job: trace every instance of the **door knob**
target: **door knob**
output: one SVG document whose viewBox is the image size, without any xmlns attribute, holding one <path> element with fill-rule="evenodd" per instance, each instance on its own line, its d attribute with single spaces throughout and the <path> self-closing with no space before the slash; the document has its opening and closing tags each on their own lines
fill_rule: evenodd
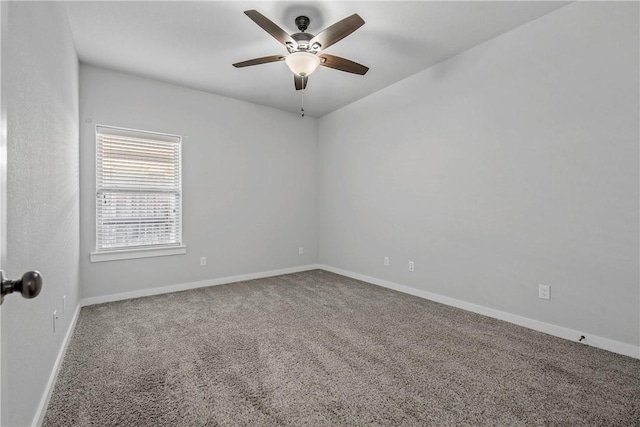
<svg viewBox="0 0 640 427">
<path fill-rule="evenodd" d="M 30 299 L 37 297 L 41 290 L 43 282 L 42 275 L 37 271 L 30 271 L 24 274 L 20 280 L 13 280 L 5 279 L 4 272 L 0 269 L 0 287 L 1 289 L 0 304 L 2 303 L 5 295 L 15 292 L 20 292 L 24 298 Z"/>
</svg>

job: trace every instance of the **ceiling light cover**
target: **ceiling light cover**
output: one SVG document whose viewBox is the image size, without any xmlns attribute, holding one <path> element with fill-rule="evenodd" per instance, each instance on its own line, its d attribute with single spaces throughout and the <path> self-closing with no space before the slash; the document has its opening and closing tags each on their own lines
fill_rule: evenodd
<svg viewBox="0 0 640 427">
<path fill-rule="evenodd" d="M 296 52 L 289 55 L 284 59 L 286 63 L 293 73 L 302 77 L 308 76 L 316 70 L 320 64 L 320 58 L 313 54 L 306 52 Z"/>
</svg>

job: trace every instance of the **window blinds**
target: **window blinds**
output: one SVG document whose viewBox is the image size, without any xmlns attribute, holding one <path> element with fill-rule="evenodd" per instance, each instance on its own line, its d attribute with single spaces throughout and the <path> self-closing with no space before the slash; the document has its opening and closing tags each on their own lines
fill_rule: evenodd
<svg viewBox="0 0 640 427">
<path fill-rule="evenodd" d="M 182 223 L 181 137 L 98 126 L 96 130 L 96 185 L 97 251 L 175 246 L 181 245 Z"/>
</svg>

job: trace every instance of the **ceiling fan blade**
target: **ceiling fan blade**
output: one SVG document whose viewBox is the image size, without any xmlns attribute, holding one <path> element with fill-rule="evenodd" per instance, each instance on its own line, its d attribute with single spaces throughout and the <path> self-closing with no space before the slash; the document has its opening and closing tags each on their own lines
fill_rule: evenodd
<svg viewBox="0 0 640 427">
<path fill-rule="evenodd" d="M 262 57 L 244 61 L 232 64 L 237 68 L 250 66 L 268 63 L 281 61 L 285 59 L 285 56 L 281 55 L 272 55 L 270 56 Z"/>
<path fill-rule="evenodd" d="M 341 40 L 362 26 L 365 22 L 358 14 L 354 14 L 332 25 L 321 32 L 309 41 L 309 46 L 313 46 L 316 42 L 320 45 L 320 49 L 323 50 Z"/>
<path fill-rule="evenodd" d="M 297 49 L 297 44 L 293 38 L 281 28 L 276 24 L 256 10 L 248 10 L 243 12 L 258 25 L 272 36 L 281 43 L 286 46 L 290 46 Z"/>
<path fill-rule="evenodd" d="M 304 77 L 304 78 L 297 75 L 294 75 L 294 82 L 296 90 L 306 89 L 307 84 L 308 80 L 308 77 Z"/>
<path fill-rule="evenodd" d="M 363 65 L 347 59 L 340 57 L 332 55 L 326 54 L 319 54 L 321 61 L 320 65 L 338 70 L 356 74 L 362 75 L 366 74 L 369 68 Z"/>
</svg>

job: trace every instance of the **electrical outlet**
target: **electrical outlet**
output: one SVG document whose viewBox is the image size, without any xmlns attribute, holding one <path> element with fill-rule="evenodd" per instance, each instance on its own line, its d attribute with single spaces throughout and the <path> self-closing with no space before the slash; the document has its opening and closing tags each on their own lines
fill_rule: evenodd
<svg viewBox="0 0 640 427">
<path fill-rule="evenodd" d="M 550 298 L 550 286 L 541 284 L 539 284 L 539 298 L 549 300 Z"/>
<path fill-rule="evenodd" d="M 409 271 L 412 272 L 415 270 L 414 262 L 413 261 L 409 261 L 408 266 Z"/>
<path fill-rule="evenodd" d="M 389 267 L 390 265 L 390 261 L 389 257 L 384 257 L 384 266 Z"/>
<path fill-rule="evenodd" d="M 304 247 L 299 247 L 299 252 L 298 250 L 299 255 L 303 255 L 304 253 Z"/>
<path fill-rule="evenodd" d="M 200 260 L 200 266 L 206 266 L 207 264 L 207 258 L 205 257 L 201 257 Z"/>
<path fill-rule="evenodd" d="M 66 310 L 66 295 L 63 295 L 62 300 L 62 314 L 64 314 Z"/>
</svg>

